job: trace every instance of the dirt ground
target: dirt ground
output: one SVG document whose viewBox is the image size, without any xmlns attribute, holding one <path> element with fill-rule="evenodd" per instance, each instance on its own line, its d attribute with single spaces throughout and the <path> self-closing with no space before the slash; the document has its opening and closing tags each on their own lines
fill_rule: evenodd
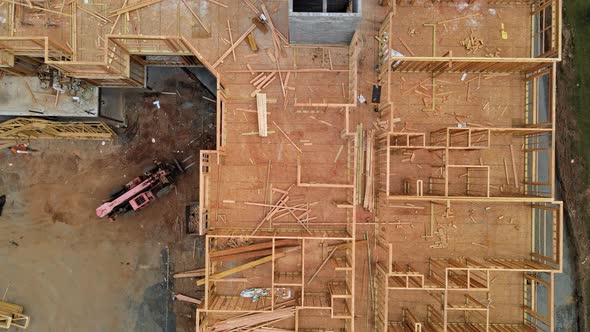
<svg viewBox="0 0 590 332">
<path fill-rule="evenodd" d="M 126 94 L 127 127 L 118 129 L 120 135 L 116 142 L 76 141 L 31 142 L 31 147 L 39 151 L 29 155 L 16 155 L 7 150 L 0 153 L 0 194 L 6 194 L 7 202 L 0 220 L 0 260 L 3 266 L 0 276 L 0 290 L 6 290 L 6 300 L 23 305 L 26 314 L 32 316 L 29 331 L 173 331 L 189 331 L 194 325 L 194 308 L 188 303 L 172 303 L 171 294 L 176 290 L 190 296 L 197 295 L 190 281 L 179 282 L 176 286 L 168 278 L 173 272 L 201 267 L 204 263 L 202 239 L 182 234 L 186 203 L 198 200 L 198 150 L 215 148 L 215 105 L 200 96 L 212 97 L 199 84 L 179 83 L 171 75 L 182 76 L 178 70 L 166 69 L 151 76 L 165 88 L 172 83 L 183 97 L 138 91 Z M 186 158 L 190 155 L 197 164 L 180 177 L 177 190 L 131 218 L 120 218 L 114 223 L 96 218 L 95 210 L 116 186 L 124 184 L 136 176 L 154 159 Z M 151 103 L 156 99 L 160 100 L 161 109 Z M 173 309 L 180 313 L 175 320 Z"/>
<path fill-rule="evenodd" d="M 572 238 L 575 249 L 575 274 L 577 278 L 577 285 L 581 290 L 577 299 L 579 313 L 578 330 L 587 331 L 590 326 L 588 319 L 590 315 L 590 305 L 589 301 L 590 289 L 590 264 L 588 260 L 590 256 L 590 240 L 588 235 L 587 216 L 590 215 L 590 211 L 587 203 L 590 199 L 590 191 L 585 180 L 587 176 L 587 166 L 579 150 L 581 139 L 579 133 L 582 128 L 578 127 L 572 104 L 572 93 L 575 89 L 576 79 L 573 58 L 573 44 L 571 30 L 565 25 L 563 31 L 563 60 L 558 66 L 557 95 L 557 130 L 559 134 L 556 139 L 557 171 L 561 186 L 564 203 L 564 212 L 569 234 L 573 234 Z"/>
</svg>

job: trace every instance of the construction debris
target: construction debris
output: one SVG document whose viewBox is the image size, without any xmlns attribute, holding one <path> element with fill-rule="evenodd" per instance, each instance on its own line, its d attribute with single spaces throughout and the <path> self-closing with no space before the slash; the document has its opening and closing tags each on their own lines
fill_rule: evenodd
<svg viewBox="0 0 590 332">
<path fill-rule="evenodd" d="M 295 307 L 285 307 L 287 308 L 276 309 L 272 312 L 254 313 L 248 314 L 234 318 L 231 318 L 214 323 L 209 327 L 208 331 L 213 332 L 221 332 L 244 331 L 248 330 L 253 331 L 268 325 L 272 323 L 295 317 Z"/>
<path fill-rule="evenodd" d="M 99 185 L 110 169 L 129 168 L 159 152 L 192 157 L 191 181 L 172 189 L 177 195 L 148 217 L 162 223 L 139 219 L 138 228 L 169 226 L 179 246 L 193 252 L 180 258 L 166 256 L 165 288 L 194 317 L 197 332 L 373 331 L 470 330 L 526 331 L 554 327 L 553 319 L 538 309 L 553 303 L 554 274 L 562 271 L 563 206 L 554 198 L 554 149 L 555 67 L 560 58 L 560 1 L 484 0 L 381 1 L 384 6 L 352 0 L 335 9 L 333 1 L 304 1 L 146 0 L 122 1 L 0 0 L 3 19 L 0 56 L 0 80 L 29 77 L 10 100 L 26 99 L 25 117 L 0 123 L 0 139 L 19 156 L 5 152 L 2 168 L 7 188 L 18 188 L 13 178 L 26 182 L 28 192 L 50 195 L 32 212 L 49 214 L 54 220 L 104 193 Z M 86 109 L 87 116 L 102 117 L 117 125 L 121 140 L 105 146 L 104 141 L 116 139 L 114 130 L 100 121 L 69 122 L 45 119 L 72 102 L 83 109 L 89 94 L 77 81 L 95 87 L 142 87 L 143 105 L 101 103 L 101 111 Z M 153 183 L 171 189 L 166 169 L 150 170 L 131 180 L 108 201 L 111 211 L 143 206 L 152 199 Z M 146 77 L 146 66 L 198 67 L 211 73 L 209 78 L 162 88 L 156 76 Z M 104 142 L 52 150 L 51 142 L 33 142 L 42 152 L 30 154 L 29 139 L 99 139 Z M 0 304 L 0 326 L 17 326 L 22 309 L 4 310 Z M 6 243 L 18 259 L 26 251 L 16 236 Z M 341 15 L 352 21 L 328 32 L 321 30 Z M 105 173 L 82 187 L 89 165 Z M 7 202 L 11 218 L 22 216 L 22 202 Z M 8 223 L 8 234 L 21 234 L 27 223 Z M 93 148 L 111 159 L 75 161 L 90 155 Z M 132 129 L 134 118 L 152 116 L 154 121 Z M 142 149 L 126 141 L 135 137 L 148 145 Z M 33 168 L 35 163 L 52 166 L 45 172 Z M 196 119 L 178 121 L 185 113 L 195 113 Z M 156 236 L 160 228 L 137 235 Z M 190 85 L 210 90 L 200 95 Z M 113 106 L 121 116 L 111 118 Z"/>
<path fill-rule="evenodd" d="M 467 50 L 467 54 L 475 54 L 478 50 L 483 48 L 484 47 L 484 43 L 482 39 L 475 37 L 473 30 L 472 29 L 470 35 L 460 42 L 460 45 L 465 46 L 463 47 Z"/>
<path fill-rule="evenodd" d="M 0 301 L 0 328 L 10 329 L 12 327 L 24 329 L 28 328 L 30 320 L 30 317 L 24 314 L 24 307 L 16 304 Z"/>
</svg>

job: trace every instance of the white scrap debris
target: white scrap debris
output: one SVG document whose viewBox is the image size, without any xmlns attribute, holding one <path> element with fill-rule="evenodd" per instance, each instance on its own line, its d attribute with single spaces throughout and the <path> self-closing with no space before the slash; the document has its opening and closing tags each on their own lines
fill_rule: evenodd
<svg viewBox="0 0 590 332">
<path fill-rule="evenodd" d="M 393 49 L 390 49 L 389 52 L 390 53 L 389 56 L 394 57 L 405 57 L 405 55 Z M 391 64 L 392 69 L 395 69 L 401 62 L 401 60 L 399 60 Z"/>
<path fill-rule="evenodd" d="M 262 297 L 266 297 L 270 296 L 271 292 L 271 288 L 248 288 L 241 291 L 240 296 L 244 298 L 252 298 L 252 302 L 256 302 Z M 291 288 L 280 288 L 276 287 L 275 290 L 275 296 L 280 297 L 285 300 L 291 299 L 292 295 Z"/>
</svg>

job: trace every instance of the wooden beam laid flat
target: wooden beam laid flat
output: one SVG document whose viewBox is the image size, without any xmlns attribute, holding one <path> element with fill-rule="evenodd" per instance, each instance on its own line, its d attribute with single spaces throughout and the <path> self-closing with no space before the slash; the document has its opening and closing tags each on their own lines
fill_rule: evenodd
<svg viewBox="0 0 590 332">
<path fill-rule="evenodd" d="M 239 247 L 220 250 L 215 251 L 211 251 L 209 255 L 211 258 L 216 257 L 223 256 L 252 251 L 263 249 L 272 248 L 273 241 L 269 241 L 267 242 L 257 243 L 255 244 Z M 298 240 L 294 239 L 293 240 L 289 239 L 285 239 L 281 240 L 275 240 L 275 247 L 290 246 L 294 246 L 299 244 Z"/>
<path fill-rule="evenodd" d="M 249 34 L 256 28 L 256 25 L 252 24 L 244 33 L 244 34 L 237 39 L 230 47 L 211 67 L 215 68 L 222 63 L 223 63 L 224 59 L 238 46 L 247 36 Z"/>
<path fill-rule="evenodd" d="M 247 270 L 256 266 L 264 264 L 273 261 L 273 255 L 269 255 L 260 259 L 232 268 L 210 276 L 209 277 L 210 280 L 220 279 L 227 276 L 243 271 Z M 277 253 L 274 255 L 274 259 L 283 258 L 287 253 Z M 206 279 L 201 279 L 196 282 L 197 286 L 204 285 Z"/>
<path fill-rule="evenodd" d="M 256 94 L 257 106 L 259 137 L 268 137 L 267 120 L 267 113 L 266 94 L 260 93 Z"/>
<path fill-rule="evenodd" d="M 136 4 L 123 7 L 117 10 L 113 11 L 109 17 L 112 17 L 130 12 L 136 10 L 155 4 L 160 2 L 163 0 L 148 0 Z"/>
<path fill-rule="evenodd" d="M 202 301 L 182 294 L 177 294 L 174 296 L 176 300 L 197 304 L 201 304 Z"/>
<path fill-rule="evenodd" d="M 234 260 L 249 258 L 260 257 L 270 255 L 272 254 L 273 250 L 272 248 L 266 249 L 245 252 L 229 255 L 220 256 L 216 257 L 211 257 L 209 262 L 220 262 Z M 290 246 L 286 247 L 275 248 L 275 253 L 289 252 L 300 249 L 300 246 Z"/>
</svg>

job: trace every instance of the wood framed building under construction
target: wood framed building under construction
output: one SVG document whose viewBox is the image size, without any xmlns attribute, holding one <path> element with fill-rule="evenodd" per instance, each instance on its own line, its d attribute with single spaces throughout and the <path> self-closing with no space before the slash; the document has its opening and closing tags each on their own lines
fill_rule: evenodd
<svg viewBox="0 0 590 332">
<path fill-rule="evenodd" d="M 43 63 L 96 86 L 143 87 L 147 65 L 204 66 L 216 79 L 216 150 L 200 150 L 198 234 L 206 238 L 205 275 L 195 280 L 195 288 L 204 286 L 204 297 L 196 310 L 196 331 L 554 331 L 554 274 L 563 271 L 563 205 L 555 199 L 556 65 L 561 59 L 561 0 L 392 1 L 382 7 L 375 1 L 353 1 L 362 17 L 349 45 L 297 45 L 289 43 L 288 14 L 293 1 L 160 0 L 89 2 L 31 1 L 31 7 L 19 1 L 0 1 L 0 9 L 9 19 L 0 28 L 0 69 L 8 75 L 31 76 L 35 65 Z M 252 298 L 242 294 L 254 288 L 263 294 Z M 41 17 L 44 24 L 22 24 Z M 45 30 L 40 27 L 52 23 L 58 28 Z M 263 24 L 254 19 L 262 14 L 267 18 Z M 380 96 L 370 96 L 379 86 Z"/>
</svg>

